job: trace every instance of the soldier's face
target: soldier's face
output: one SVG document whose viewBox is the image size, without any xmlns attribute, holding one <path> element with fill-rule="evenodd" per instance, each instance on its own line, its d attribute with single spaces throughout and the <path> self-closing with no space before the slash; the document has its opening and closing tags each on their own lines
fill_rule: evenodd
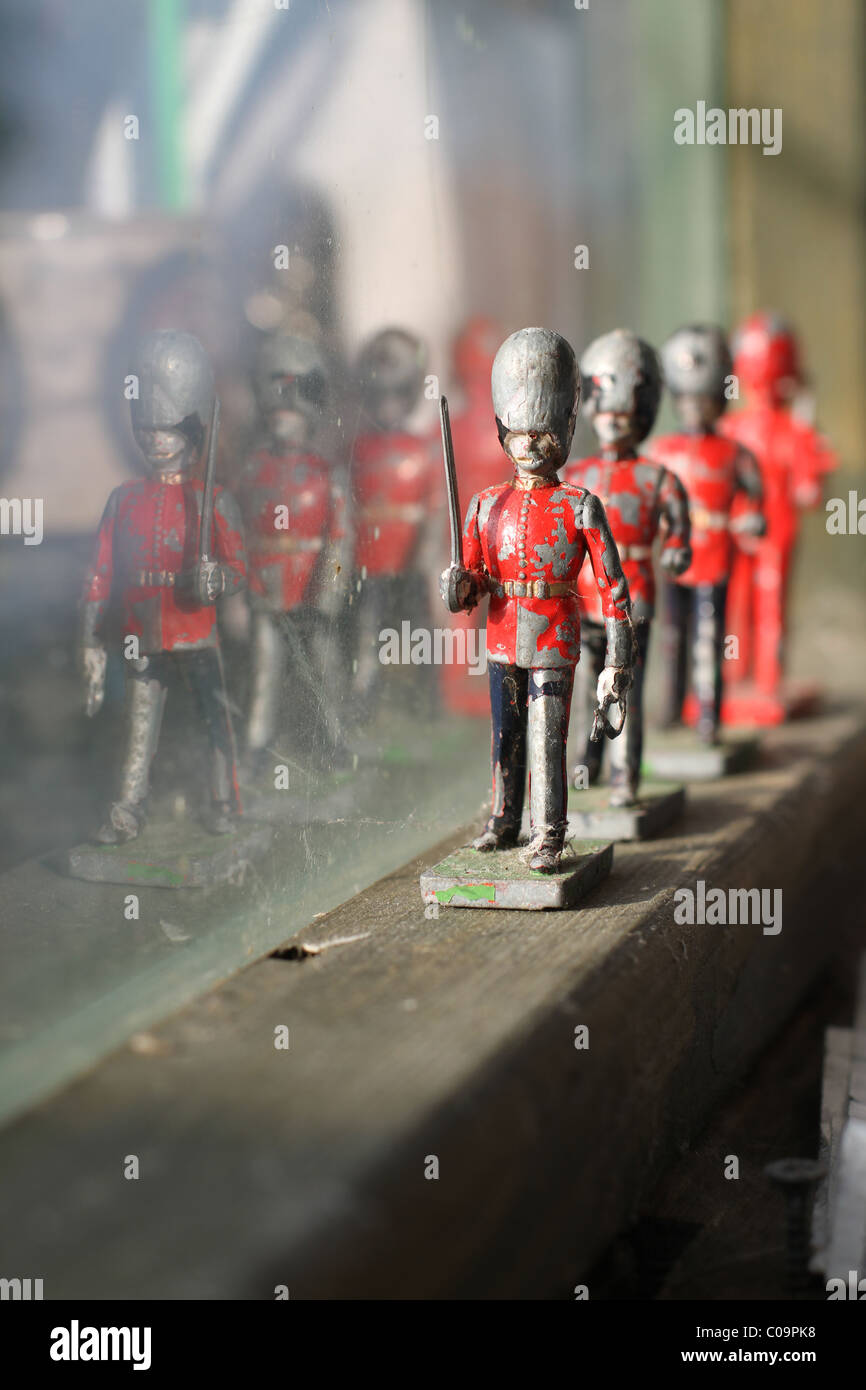
<svg viewBox="0 0 866 1390">
<path fill-rule="evenodd" d="M 307 443 L 314 433 L 313 404 L 319 405 L 319 399 L 315 394 L 318 377 L 317 372 L 305 375 L 274 374 L 271 380 L 268 402 L 271 408 L 266 407 L 267 429 L 278 448 L 289 448 Z M 305 403 L 308 409 L 302 408 Z"/>
<path fill-rule="evenodd" d="M 281 408 L 270 413 L 268 419 L 268 426 L 273 439 L 281 446 L 301 445 L 307 442 L 311 433 L 311 423 L 306 415 L 297 410 Z"/>
<path fill-rule="evenodd" d="M 721 415 L 724 403 L 713 396 L 695 393 L 683 393 L 675 396 L 673 400 L 674 408 L 678 418 L 683 427 L 688 430 L 705 430 L 710 428 Z"/>
<path fill-rule="evenodd" d="M 629 413 L 610 411 L 602 411 L 594 415 L 592 422 L 593 428 L 600 443 L 604 446 L 619 445 L 629 443 L 633 438 L 635 427 L 633 418 Z"/>
<path fill-rule="evenodd" d="M 515 431 L 507 433 L 503 441 L 503 447 L 515 466 L 524 472 L 538 474 L 555 472 L 561 461 L 561 452 L 559 442 L 552 433 L 537 431 Z"/>
<path fill-rule="evenodd" d="M 191 444 L 187 437 L 180 429 L 141 427 L 135 430 L 135 438 L 152 473 L 175 472 L 185 467 L 189 463 L 191 455 Z"/>
<path fill-rule="evenodd" d="M 370 411 L 378 427 L 383 430 L 394 430 L 401 427 L 411 412 L 412 403 L 406 390 L 398 388 L 377 390 L 370 400 Z"/>
</svg>

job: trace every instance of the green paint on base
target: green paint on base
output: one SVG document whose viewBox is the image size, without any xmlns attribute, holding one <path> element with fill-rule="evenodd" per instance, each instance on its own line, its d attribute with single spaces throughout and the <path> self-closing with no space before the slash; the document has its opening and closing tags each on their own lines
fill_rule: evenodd
<svg viewBox="0 0 866 1390">
<path fill-rule="evenodd" d="M 449 904 L 454 897 L 459 897 L 471 900 L 478 900 L 495 901 L 496 892 L 494 884 L 457 885 L 435 892 L 436 900 L 445 905 Z"/>
</svg>

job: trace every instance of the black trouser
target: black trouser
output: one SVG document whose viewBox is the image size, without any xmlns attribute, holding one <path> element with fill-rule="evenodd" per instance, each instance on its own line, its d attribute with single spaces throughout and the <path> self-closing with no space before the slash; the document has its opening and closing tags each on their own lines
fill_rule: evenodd
<svg viewBox="0 0 866 1390">
<path fill-rule="evenodd" d="M 669 725 L 679 724 L 688 684 L 689 652 L 692 658 L 692 683 L 698 706 L 698 733 L 704 740 L 713 741 L 719 728 L 722 693 L 722 664 L 724 647 L 727 583 L 692 586 L 671 582 L 664 587 L 665 621 L 663 641 L 667 680 L 665 722 Z"/>
<path fill-rule="evenodd" d="M 574 667 L 528 669 L 498 662 L 489 662 L 489 673 L 492 725 L 493 807 L 488 827 L 497 834 L 516 835 L 520 828 L 524 804 L 527 770 L 530 778 L 530 812 L 532 837 L 550 844 L 563 845 L 567 821 L 567 789 L 566 744 Z"/>
<path fill-rule="evenodd" d="M 210 749 L 210 792 L 213 803 L 240 809 L 236 772 L 234 738 L 225 693 L 220 652 L 215 646 L 193 650 L 154 653 L 127 664 L 127 742 L 122 770 L 119 801 L 134 809 L 143 809 L 149 792 L 151 765 L 158 746 L 164 706 L 169 687 L 179 676 L 191 692 L 206 733 Z"/>
<path fill-rule="evenodd" d="M 626 722 L 622 733 L 614 740 L 603 738 L 596 744 L 589 739 L 596 704 L 596 689 L 599 675 L 604 668 L 607 650 L 605 626 L 584 620 L 581 626 L 581 659 L 578 669 L 580 726 L 577 744 L 592 783 L 598 777 L 605 748 L 609 751 L 612 788 L 627 784 L 635 794 L 639 785 L 642 756 L 644 717 L 643 696 L 644 680 L 651 624 L 646 618 L 634 622 L 637 651 L 632 684 L 628 692 Z"/>
</svg>

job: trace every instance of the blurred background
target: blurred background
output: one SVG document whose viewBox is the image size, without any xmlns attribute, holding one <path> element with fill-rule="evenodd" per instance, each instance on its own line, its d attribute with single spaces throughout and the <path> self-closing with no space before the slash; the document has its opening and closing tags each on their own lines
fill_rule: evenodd
<svg viewBox="0 0 866 1390">
<path fill-rule="evenodd" d="M 104 801 L 119 737 L 120 680 L 99 721 L 85 722 L 75 667 L 76 606 L 95 528 L 109 491 L 136 469 L 123 385 L 129 347 L 145 327 L 191 329 L 213 356 L 223 405 L 220 474 L 230 484 L 254 426 L 249 374 L 257 341 L 276 328 L 314 331 L 333 362 L 332 432 L 335 467 L 345 466 L 358 420 L 351 366 L 360 343 L 385 325 L 405 326 L 426 343 L 428 386 L 411 421 L 418 435 L 435 439 L 437 390 L 447 391 L 458 415 L 467 399 L 453 366 L 452 343 L 470 316 L 491 319 L 499 338 L 530 322 L 556 328 L 580 351 L 593 336 L 621 324 L 658 343 L 683 322 L 706 318 L 730 326 L 758 308 L 778 309 L 798 330 L 819 423 L 841 455 L 830 494 L 865 488 L 864 187 L 866 9 L 854 0 L 588 0 L 360 0 L 1 0 L 0 18 L 0 490 L 6 498 L 44 498 L 44 541 L 0 536 L 0 726 L 3 744 L 0 866 L 8 872 L 3 910 L 29 927 L 56 925 L 71 897 L 25 893 L 25 861 L 86 834 Z M 98 898 L 87 899 L 88 941 L 63 982 L 63 1010 L 86 1002 L 95 979 L 121 990 L 111 1007 L 102 999 L 99 1044 L 79 1033 L 67 1060 L 23 1066 L 18 1091 L 81 1060 L 147 1018 L 259 951 L 477 812 L 486 786 L 487 732 L 445 707 L 422 721 L 439 731 L 434 773 L 416 783 L 412 737 L 371 722 L 366 753 L 395 772 L 365 785 L 363 818 L 356 804 L 320 841 L 295 825 L 276 887 L 257 889 L 256 906 L 190 907 L 183 965 L 170 942 L 128 935 L 124 949 L 105 951 Z M 827 536 L 822 509 L 806 519 L 795 578 L 792 666 L 803 675 L 832 670 L 840 689 L 863 681 L 862 639 L 838 662 L 840 634 L 864 631 L 864 539 Z M 675 109 L 706 105 L 783 108 L 783 149 L 773 158 L 756 147 L 678 146 L 673 139 Z M 40 1007 L 12 1014 L 8 1041 L 23 1045 L 60 1011 L 58 979 L 39 983 Z M 244 631 L 226 632 L 232 688 L 244 703 Z M 22 953 L 13 993 L 23 999 L 30 987 Z M 574 455 L 589 451 L 590 435 L 579 425 Z M 398 672 L 393 707 L 408 711 Z M 274 266 L 279 246 L 289 248 L 288 268 Z"/>
</svg>

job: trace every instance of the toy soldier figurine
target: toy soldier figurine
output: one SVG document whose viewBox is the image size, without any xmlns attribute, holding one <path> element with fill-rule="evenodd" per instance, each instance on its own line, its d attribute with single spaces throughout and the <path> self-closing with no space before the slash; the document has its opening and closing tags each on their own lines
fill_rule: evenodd
<svg viewBox="0 0 866 1390">
<path fill-rule="evenodd" d="M 739 695 L 730 715 L 758 723 L 774 723 L 784 717 L 786 707 L 781 692 L 787 591 L 799 522 L 798 511 L 820 503 L 823 477 L 837 465 L 828 443 L 790 407 L 802 378 L 797 343 L 790 326 L 773 314 L 759 313 L 747 320 L 735 334 L 733 371 L 749 398 L 745 408 L 727 417 L 720 426 L 722 433 L 746 446 L 757 458 L 763 481 L 766 530 L 762 538 L 746 541 L 734 561 L 730 592 L 728 625 L 739 640 L 739 658 L 725 664 L 726 684 L 752 677 L 754 689 Z"/>
<path fill-rule="evenodd" d="M 498 439 L 490 427 L 490 383 L 492 366 L 501 337 L 494 324 L 482 317 L 473 317 L 462 327 L 453 345 L 453 365 L 463 396 L 463 409 L 452 417 L 453 442 L 458 471 L 459 496 L 469 498 L 500 479 L 502 471 L 502 452 Z M 460 662 L 444 664 L 441 670 L 443 696 L 448 710 L 487 718 L 489 706 L 485 682 Z M 467 645 L 470 638 L 480 644 L 475 649 L 477 654 L 483 641 L 481 608 L 470 613 L 462 612 L 450 615 L 452 628 L 466 632 Z"/>
<path fill-rule="evenodd" d="M 211 754 L 210 805 L 206 827 L 216 834 L 228 833 L 240 811 L 232 730 L 225 695 L 214 604 L 219 595 L 233 593 L 245 583 L 246 561 L 239 513 L 231 496 L 213 482 L 218 414 L 212 369 L 197 338 L 182 332 L 156 331 L 141 340 L 133 370 L 138 392 L 131 402 L 133 433 L 146 462 L 148 477 L 122 484 L 111 493 L 100 525 L 94 559 L 83 594 L 82 651 L 89 715 L 95 715 L 103 702 L 109 620 L 119 616 L 127 661 L 127 741 L 118 796 L 95 840 L 103 844 L 120 844 L 137 836 L 145 821 L 151 763 L 157 748 L 168 686 L 178 674 L 193 691 L 209 741 Z M 205 480 L 195 474 L 207 452 Z"/>
<path fill-rule="evenodd" d="M 237 487 L 249 548 L 249 597 L 252 614 L 252 692 L 245 738 L 253 766 L 261 763 L 277 734 L 287 659 L 291 658 L 292 680 L 305 691 L 302 706 L 317 725 L 305 730 L 330 762 L 342 746 L 329 709 L 323 671 L 318 669 L 317 636 L 321 636 L 325 616 L 317 609 L 324 583 L 334 581 L 334 573 L 324 574 L 331 550 L 343 537 L 344 502 L 328 462 L 311 449 L 316 433 L 321 429 L 328 391 L 327 360 L 316 342 L 281 334 L 262 341 L 253 382 L 267 442 L 246 463 Z"/>
<path fill-rule="evenodd" d="M 500 442 L 515 471 L 512 480 L 481 491 L 470 502 L 462 535 L 462 550 L 441 577 L 442 595 L 451 611 L 472 608 L 485 593 L 491 595 L 486 632 L 492 718 L 493 803 L 491 816 L 474 847 L 489 852 L 514 846 L 520 832 L 527 768 L 530 776 L 530 869 L 554 874 L 560 866 L 567 823 L 566 742 L 574 671 L 581 652 L 576 578 L 588 551 L 600 593 L 607 640 L 606 663 L 598 681 L 599 722 L 604 724 L 610 704 L 617 703 L 623 716 L 635 657 L 627 586 L 602 503 L 585 489 L 559 480 L 558 473 L 568 455 L 579 401 L 580 383 L 573 351 L 561 336 L 543 328 L 525 328 L 511 335 L 500 347 L 492 369 L 492 398 Z M 612 736 L 622 726 L 608 725 Z"/>
<path fill-rule="evenodd" d="M 359 650 L 356 689 L 362 708 L 370 709 L 383 669 L 379 659 L 379 634 L 386 626 L 400 627 L 401 620 L 426 617 L 426 586 L 418 558 L 440 490 L 428 442 L 407 431 L 406 424 L 420 396 L 424 378 L 424 351 L 419 340 L 406 331 L 394 328 L 381 331 L 361 349 L 356 367 L 364 427 L 355 441 L 350 460 L 350 488 L 355 503 L 358 646 Z"/>
<path fill-rule="evenodd" d="M 726 388 L 731 379 L 732 363 L 723 334 L 717 327 L 699 325 L 681 328 L 668 339 L 662 350 L 663 369 L 681 431 L 653 441 L 649 452 L 679 476 L 687 491 L 690 503 L 693 562 L 666 590 L 666 616 L 667 724 L 680 723 L 688 678 L 689 631 L 692 644 L 693 687 L 697 703 L 697 732 L 703 743 L 717 742 L 721 703 L 727 586 L 735 551 L 735 538 L 754 537 L 763 533 L 762 488 L 758 464 L 750 452 L 716 432 L 716 425 L 727 405 Z"/>
<path fill-rule="evenodd" d="M 637 645 L 637 655 L 624 738 L 611 749 L 611 807 L 632 806 L 637 801 L 643 742 L 643 679 L 655 599 L 653 545 L 657 535 L 662 534 L 661 565 L 668 572 L 679 576 L 691 562 L 688 498 L 679 479 L 667 469 L 638 456 L 637 448 L 653 426 L 661 393 L 661 373 L 654 348 L 629 331 L 616 330 L 595 340 L 584 352 L 580 365 L 586 413 L 601 444 L 600 454 L 568 466 L 564 474 L 566 480 L 597 495 L 604 506 L 628 584 Z M 584 645 L 590 657 L 585 677 L 579 680 L 581 714 L 587 721 L 583 736 L 587 736 L 592 715 L 592 687 L 606 660 L 602 597 L 585 564 L 578 588 L 584 609 Z M 589 782 L 596 781 L 600 770 L 602 744 L 588 739 L 584 756 Z"/>
</svg>

